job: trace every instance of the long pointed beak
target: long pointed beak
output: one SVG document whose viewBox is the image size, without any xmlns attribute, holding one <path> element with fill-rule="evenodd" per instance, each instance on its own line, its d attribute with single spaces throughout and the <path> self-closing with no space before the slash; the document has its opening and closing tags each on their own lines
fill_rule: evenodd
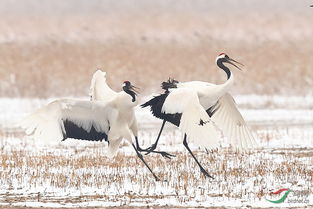
<svg viewBox="0 0 313 209">
<path fill-rule="evenodd" d="M 243 64 L 231 58 L 228 58 L 227 61 L 227 63 L 231 64 L 237 68 L 238 69 L 242 71 L 243 70 L 234 63 L 236 63 L 242 66 L 245 66 Z"/>
<path fill-rule="evenodd" d="M 136 93 L 139 94 L 139 89 L 141 89 L 133 85 L 130 85 L 130 89 Z"/>
</svg>

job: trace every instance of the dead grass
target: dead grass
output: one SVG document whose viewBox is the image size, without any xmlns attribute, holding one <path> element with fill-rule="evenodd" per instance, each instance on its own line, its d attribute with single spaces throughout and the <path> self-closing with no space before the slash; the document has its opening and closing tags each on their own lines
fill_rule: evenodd
<svg viewBox="0 0 313 209">
<path fill-rule="evenodd" d="M 73 150 L 67 148 L 66 154 L 56 154 L 64 151 L 50 153 L 44 150 L 37 153 L 22 150 L 7 152 L 1 152 L 1 184 L 7 187 L 8 195 L 2 194 L 1 198 L 8 203 L 22 202 L 40 199 L 40 202 L 53 201 L 59 202 L 64 201 L 72 203 L 95 200 L 119 202 L 124 200 L 126 205 L 133 200 L 145 199 L 166 198 L 172 197 L 182 203 L 191 201 L 195 198 L 218 197 L 225 198 L 246 199 L 249 195 L 249 199 L 261 200 L 273 185 L 289 182 L 293 185 L 297 185 L 301 182 L 313 182 L 313 171 L 309 166 L 311 157 L 305 156 L 299 156 L 295 150 L 282 150 L 285 154 L 280 162 L 275 161 L 275 155 L 281 155 L 281 153 L 271 154 L 264 150 L 246 153 L 240 153 L 225 149 L 208 153 L 200 152 L 194 152 L 199 159 L 216 179 L 212 180 L 204 178 L 197 166 L 187 153 L 173 153 L 177 156 L 171 160 L 167 160 L 159 156 L 146 156 L 146 160 L 163 182 L 155 182 L 153 178 L 137 157 L 133 155 L 127 156 L 120 154 L 112 160 L 102 156 L 98 148 L 92 147 L 75 150 L 76 155 L 72 154 Z M 54 194 L 49 192 L 10 196 L 10 189 L 26 190 L 38 187 L 39 186 L 53 188 L 70 192 L 73 189 L 81 192 L 81 196 L 69 197 L 55 197 L 51 199 Z M 84 194 L 84 188 L 100 189 L 102 194 Z M 174 190 L 174 194 L 158 193 L 156 189 L 159 185 L 166 190 Z M 118 194 L 111 196 L 109 190 L 113 186 Z M 128 183 L 132 189 L 124 187 Z M 20 185 L 19 189 L 14 187 L 13 185 Z M 86 149 L 92 153 L 86 153 Z M 15 181 L 10 187 L 11 181 Z"/>
<path fill-rule="evenodd" d="M 45 203 L 50 204 L 54 203 L 68 205 L 80 205 L 85 202 L 101 202 L 101 204 L 114 204 L 127 208 L 142 204 L 149 206 L 162 205 L 159 201 L 174 202 L 173 205 L 188 206 L 193 203 L 205 204 L 211 201 L 218 202 L 241 201 L 241 205 L 247 207 L 254 202 L 263 201 L 271 191 L 280 188 L 285 188 L 312 193 L 313 169 L 311 165 L 313 153 L 312 148 L 292 146 L 285 148 L 267 148 L 268 146 L 256 149 L 250 152 L 243 153 L 227 148 L 220 148 L 207 153 L 193 148 L 195 154 L 203 165 L 215 179 L 204 178 L 195 162 L 185 149 L 174 153 L 176 157 L 170 160 L 154 155 L 144 156 L 147 162 L 162 181 L 156 182 L 153 177 L 131 149 L 123 145 L 117 157 L 110 159 L 104 156 L 104 143 L 92 143 L 80 141 L 75 145 L 71 143 L 45 147 L 34 147 L 34 143 L 31 139 L 19 137 L 21 132 L 15 132 L 11 138 L 6 134 L 0 139 L 2 143 L 0 154 L 0 189 L 6 193 L 0 193 L 0 202 L 8 203 L 14 205 L 24 203 Z M 274 130 L 259 127 L 254 130 L 260 143 L 264 144 L 267 140 L 271 142 L 283 138 L 278 128 Z M 160 144 L 159 149 L 179 149 L 180 143 L 169 143 L 175 134 L 166 134 L 162 136 L 167 144 Z M 148 134 L 139 137 L 145 147 L 155 139 Z M 266 131 L 273 134 L 265 134 Z M 150 133 L 150 129 L 145 131 Z"/>
<path fill-rule="evenodd" d="M 147 94 L 159 90 L 160 82 L 166 79 L 170 76 L 182 81 L 201 80 L 218 83 L 225 81 L 225 76 L 214 64 L 215 56 L 221 52 L 226 52 L 232 57 L 245 64 L 245 72 L 236 74 L 238 80 L 235 85 L 234 92 L 243 94 L 247 93 L 288 94 L 309 94 L 313 86 L 311 64 L 312 66 L 313 43 L 311 38 L 313 33 L 309 15 L 283 14 L 277 15 L 246 14 L 244 19 L 239 14 L 225 15 L 222 19 L 216 14 L 175 13 L 171 14 L 149 15 L 144 17 L 139 14 L 132 14 L 112 16 L 68 16 L 60 18 L 52 17 L 41 18 L 29 17 L 23 19 L 16 17 L 7 17 L 0 20 L 0 27 L 4 32 L 0 34 L 0 38 L 4 39 L 0 46 L 0 73 L 1 79 L 0 96 L 44 97 L 59 96 L 86 96 L 91 76 L 96 69 L 100 68 L 108 72 L 108 81 L 116 90 L 120 90 L 120 84 L 125 80 L 130 80 L 140 87 L 142 93 Z"/>
</svg>

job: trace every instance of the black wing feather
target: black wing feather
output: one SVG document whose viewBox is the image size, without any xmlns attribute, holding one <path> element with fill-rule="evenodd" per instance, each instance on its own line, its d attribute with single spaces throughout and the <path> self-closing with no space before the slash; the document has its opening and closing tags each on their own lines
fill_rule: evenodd
<svg viewBox="0 0 313 209">
<path fill-rule="evenodd" d="M 64 131 L 63 136 L 64 137 L 63 141 L 68 138 L 72 138 L 76 139 L 92 141 L 101 141 L 104 139 L 105 141 L 109 141 L 108 140 L 107 134 L 103 132 L 97 132 L 93 125 L 88 133 L 84 128 L 82 128 L 77 126 L 76 124 L 69 120 L 64 120 L 63 123 L 64 127 Z"/>
<path fill-rule="evenodd" d="M 165 120 L 177 126 L 179 126 L 182 113 L 170 114 L 161 113 L 162 107 L 168 95 L 169 94 L 165 93 L 158 96 L 156 96 L 150 100 L 145 103 L 141 105 L 142 108 L 150 106 L 150 109 L 153 115 L 158 118 L 164 120 Z"/>
<path fill-rule="evenodd" d="M 220 105 L 217 101 L 217 103 L 206 110 L 207 113 L 211 118 L 215 113 L 220 107 Z"/>
</svg>

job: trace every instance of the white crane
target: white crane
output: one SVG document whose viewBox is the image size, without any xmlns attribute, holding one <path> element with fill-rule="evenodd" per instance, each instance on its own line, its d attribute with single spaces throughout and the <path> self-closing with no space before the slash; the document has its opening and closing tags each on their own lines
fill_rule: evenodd
<svg viewBox="0 0 313 209">
<path fill-rule="evenodd" d="M 107 84 L 106 79 L 106 72 L 100 71 L 102 70 L 97 70 L 93 75 L 91 82 L 89 95 L 92 102 L 93 101 L 109 101 L 116 96 L 117 92 L 113 91 Z"/>
<path fill-rule="evenodd" d="M 155 150 L 164 126 L 167 121 L 179 127 L 184 134 L 183 144 L 198 164 L 202 173 L 208 177 L 212 177 L 201 165 L 190 150 L 187 141 L 187 135 L 189 140 L 200 146 L 207 148 L 212 148 L 218 146 L 218 133 L 216 128 L 221 129 L 223 133 L 228 139 L 231 145 L 239 149 L 252 148 L 256 143 L 243 118 L 237 108 L 234 100 L 231 95 L 227 93 L 230 89 L 234 81 L 234 77 L 232 71 L 223 63 L 228 63 L 241 70 L 235 63 L 242 65 L 242 64 L 232 59 L 223 52 L 216 59 L 216 65 L 227 74 L 227 80 L 225 83 L 218 85 L 200 81 L 194 81 L 181 83 L 172 79 L 162 83 L 162 87 L 166 92 L 153 98 L 141 106 L 144 107 L 150 106 L 152 114 L 156 117 L 163 120 L 161 128 L 156 141 L 152 146 L 147 149 L 147 155 L 151 150 Z"/>
<path fill-rule="evenodd" d="M 106 80 L 106 72 L 100 71 L 102 70 L 97 70 L 93 75 L 91 82 L 90 89 L 90 93 L 89 93 L 91 101 L 103 101 L 108 102 L 112 100 L 117 94 L 117 93 L 108 86 Z M 135 116 L 134 108 L 133 107 L 130 111 L 130 115 L 131 114 L 133 119 L 131 124 L 129 125 L 133 128 L 132 129 L 135 139 L 136 146 L 138 151 L 146 151 L 139 146 L 138 137 L 138 129 L 137 120 Z M 149 152 L 160 154 L 164 157 L 169 158 L 169 159 L 174 156 L 166 152 L 160 151 L 149 150 Z"/>
<path fill-rule="evenodd" d="M 88 101 L 64 99 L 62 100 L 57 100 L 43 107 L 25 119 L 22 123 L 22 127 L 26 129 L 26 134 L 34 134 L 34 137 L 40 140 L 63 140 L 70 138 L 85 140 L 98 141 L 106 140 L 108 143 L 108 149 L 107 156 L 112 157 L 116 155 L 119 145 L 124 138 L 132 145 L 135 150 L 137 155 L 146 166 L 155 178 L 156 180 L 160 180 L 153 172 L 137 149 L 137 148 L 133 142 L 132 136 L 137 136 L 137 124 L 134 112 L 134 107 L 138 104 L 135 87 L 128 81 L 123 82 L 123 91 L 117 93 L 112 90 L 106 89 L 109 93 L 107 101 Z M 100 98 L 101 94 L 96 94 L 91 97 L 93 98 L 97 97 Z M 97 87 L 95 82 L 94 87 Z"/>
</svg>

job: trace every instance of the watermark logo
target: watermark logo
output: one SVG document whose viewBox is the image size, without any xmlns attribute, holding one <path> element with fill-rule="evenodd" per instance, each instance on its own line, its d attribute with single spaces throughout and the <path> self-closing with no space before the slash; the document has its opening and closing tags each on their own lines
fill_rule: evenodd
<svg viewBox="0 0 313 209">
<path fill-rule="evenodd" d="M 265 197 L 266 200 L 272 203 L 277 204 L 286 202 L 289 203 L 302 203 L 306 204 L 309 203 L 309 197 L 310 191 L 308 190 L 292 190 L 287 188 L 283 188 L 271 193 L 270 192 L 271 199 L 269 199 Z M 276 200 L 271 198 L 275 198 L 276 196 Z M 291 195 L 288 194 L 292 193 L 291 194 Z M 288 196 L 288 200 L 287 198 Z"/>
<path fill-rule="evenodd" d="M 281 189 L 280 189 L 274 192 L 271 192 L 270 195 L 279 195 L 284 192 L 283 197 L 282 195 L 279 199 L 275 200 L 270 200 L 266 198 L 265 199 L 270 202 L 273 203 L 277 203 L 275 204 L 282 203 L 286 200 L 286 199 L 288 196 L 291 191 L 292 193 L 292 190 L 285 188 Z"/>
</svg>

